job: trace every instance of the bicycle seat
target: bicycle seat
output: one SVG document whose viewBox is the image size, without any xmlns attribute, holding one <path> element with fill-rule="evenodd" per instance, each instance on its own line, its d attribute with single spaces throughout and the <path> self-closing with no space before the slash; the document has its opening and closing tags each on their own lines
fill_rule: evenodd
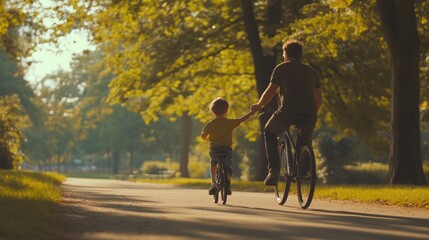
<svg viewBox="0 0 429 240">
<path fill-rule="evenodd" d="M 294 123 L 294 124 L 297 129 L 302 129 L 307 127 L 311 125 L 311 123 L 307 122 L 296 122 L 298 123 Z"/>
</svg>

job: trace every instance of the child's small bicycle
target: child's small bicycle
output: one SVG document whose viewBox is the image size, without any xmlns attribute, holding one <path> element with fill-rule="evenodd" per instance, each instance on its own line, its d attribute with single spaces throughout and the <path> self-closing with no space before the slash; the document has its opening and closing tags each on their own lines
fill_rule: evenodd
<svg viewBox="0 0 429 240">
<path fill-rule="evenodd" d="M 227 174 L 224 167 L 224 160 L 227 156 L 227 154 L 221 154 L 216 154 L 216 157 L 219 161 L 217 165 L 217 170 L 215 182 L 217 186 L 216 191 L 217 192 L 213 195 L 214 201 L 214 203 L 218 203 L 219 196 L 219 192 L 222 200 L 222 204 L 226 205 L 227 199 L 227 191 L 226 193 L 227 187 L 226 185 L 227 181 Z"/>
</svg>

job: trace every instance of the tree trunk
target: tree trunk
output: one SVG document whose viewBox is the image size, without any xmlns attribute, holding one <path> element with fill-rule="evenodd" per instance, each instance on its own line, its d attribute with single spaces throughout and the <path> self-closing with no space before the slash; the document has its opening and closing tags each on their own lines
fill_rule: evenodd
<svg viewBox="0 0 429 240">
<path fill-rule="evenodd" d="M 189 148 L 191 140 L 192 124 L 191 118 L 188 114 L 188 112 L 184 112 L 182 116 L 182 135 L 181 133 L 182 138 L 180 152 L 180 169 L 181 177 L 188 178 L 189 176 L 188 166 L 188 162 Z"/>
<path fill-rule="evenodd" d="M 253 1 L 247 0 L 241 0 L 244 21 L 254 65 L 257 90 L 260 97 L 270 82 L 271 74 L 276 65 L 277 58 L 276 49 L 273 49 L 274 54 L 264 54 L 259 33 L 258 24 L 257 24 L 253 10 Z M 282 11 L 281 10 L 281 1 L 277 0 L 270 5 L 267 10 L 267 24 L 266 29 L 271 30 L 266 34 L 270 35 L 274 34 L 275 27 L 280 24 Z M 259 157 L 256 161 L 252 161 L 253 169 L 256 171 L 254 175 L 255 179 L 253 180 L 263 180 L 267 173 L 267 159 L 265 149 L 264 141 L 261 141 Z M 270 117 L 265 115 L 260 117 L 261 136 L 263 136 L 263 130 L 265 125 L 269 118 Z M 277 109 L 277 102 L 275 99 L 267 105 L 272 109 Z"/>
<path fill-rule="evenodd" d="M 391 184 L 406 184 L 421 185 L 426 184 L 422 166 L 421 155 L 420 129 L 419 112 L 420 94 L 419 71 L 419 41 L 414 6 L 414 1 L 410 0 L 405 1 L 399 0 L 377 0 L 377 5 L 386 41 L 390 51 L 392 66 L 392 72 L 391 87 L 392 91 L 391 106 L 391 127 L 390 164 L 389 168 Z"/>
</svg>

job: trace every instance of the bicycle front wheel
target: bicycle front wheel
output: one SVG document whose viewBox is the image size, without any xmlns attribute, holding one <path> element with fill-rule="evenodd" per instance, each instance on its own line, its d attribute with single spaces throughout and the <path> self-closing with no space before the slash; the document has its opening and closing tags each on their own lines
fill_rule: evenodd
<svg viewBox="0 0 429 240">
<path fill-rule="evenodd" d="M 299 156 L 297 164 L 297 190 L 298 200 L 300 205 L 304 210 L 310 206 L 314 193 L 315 188 L 316 172 L 315 158 L 313 150 L 308 146 L 304 145 L 299 152 Z"/>
<path fill-rule="evenodd" d="M 287 169 L 289 168 L 288 160 L 291 160 L 290 147 L 290 143 L 288 142 L 287 141 L 288 147 L 283 143 L 281 144 L 279 149 L 280 157 L 280 166 L 279 179 L 275 187 L 275 194 L 277 201 L 279 205 L 283 205 L 286 202 L 290 188 L 291 181 L 288 173 L 291 172 Z"/>
</svg>

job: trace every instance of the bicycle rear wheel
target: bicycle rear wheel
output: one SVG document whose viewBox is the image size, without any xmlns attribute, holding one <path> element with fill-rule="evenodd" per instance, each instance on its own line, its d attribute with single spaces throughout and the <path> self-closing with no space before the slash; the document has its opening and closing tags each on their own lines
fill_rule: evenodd
<svg viewBox="0 0 429 240">
<path fill-rule="evenodd" d="M 225 170 L 222 165 L 219 170 L 220 174 L 220 182 L 221 180 L 220 189 L 222 201 L 222 205 L 223 204 L 225 205 L 227 201 L 226 184 L 226 174 Z"/>
<path fill-rule="evenodd" d="M 286 202 L 290 188 L 291 181 L 290 180 L 289 173 L 290 173 L 288 161 L 292 159 L 290 149 L 290 143 L 286 140 L 287 146 L 283 143 L 281 144 L 279 149 L 280 157 L 280 166 L 279 179 L 275 187 L 275 194 L 277 201 L 279 205 L 283 205 Z"/>
<path fill-rule="evenodd" d="M 300 205 L 304 210 L 310 206 L 314 193 L 315 187 L 316 173 L 316 169 L 314 153 L 312 149 L 309 146 L 305 145 L 300 149 L 299 156 L 297 163 L 297 190 L 298 200 Z"/>
</svg>

